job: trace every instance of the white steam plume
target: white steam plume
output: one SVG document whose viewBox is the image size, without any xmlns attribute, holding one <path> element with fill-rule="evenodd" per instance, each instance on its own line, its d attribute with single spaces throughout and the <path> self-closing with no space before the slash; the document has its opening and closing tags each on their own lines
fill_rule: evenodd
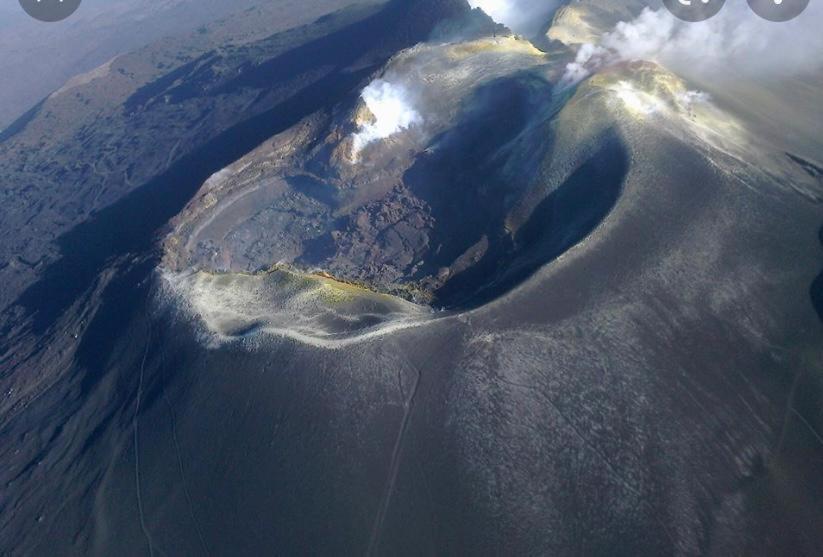
<svg viewBox="0 0 823 557">
<path fill-rule="evenodd" d="M 361 97 L 372 116 L 373 120 L 360 124 L 358 131 L 353 135 L 352 146 L 352 157 L 355 161 L 361 150 L 370 143 L 387 138 L 422 122 L 422 117 L 413 107 L 409 92 L 401 85 L 393 84 L 381 79 L 376 79 L 362 91 Z"/>
<path fill-rule="evenodd" d="M 515 32 L 525 35 L 530 36 L 543 30 L 550 22 L 552 15 L 561 2 L 555 0 L 468 0 L 471 7 L 481 9 L 494 20 L 505 25 Z"/>
<path fill-rule="evenodd" d="M 823 3 L 813 2 L 801 16 L 787 23 L 774 23 L 758 18 L 743 1 L 735 3 L 729 2 L 717 16 L 704 22 L 689 23 L 678 20 L 665 10 L 654 11 L 647 8 L 633 21 L 620 23 L 602 38 L 599 45 L 584 45 L 578 52 L 576 60 L 567 66 L 563 82 L 568 85 L 578 82 L 602 66 L 625 60 L 654 60 L 683 75 L 706 78 L 729 75 L 729 71 L 741 76 L 775 78 L 813 73 L 823 67 L 823 35 L 818 28 L 823 19 Z"/>
</svg>

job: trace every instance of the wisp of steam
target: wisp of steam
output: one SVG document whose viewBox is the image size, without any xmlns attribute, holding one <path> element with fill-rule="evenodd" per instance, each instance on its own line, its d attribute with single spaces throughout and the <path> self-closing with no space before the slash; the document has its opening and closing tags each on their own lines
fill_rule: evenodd
<svg viewBox="0 0 823 557">
<path fill-rule="evenodd" d="M 371 121 L 361 124 L 352 141 L 352 159 L 356 160 L 361 150 L 370 143 L 387 138 L 422 122 L 422 116 L 413 108 L 408 91 L 401 85 L 393 84 L 382 79 L 377 79 L 368 85 L 361 93 L 361 97 L 373 117 Z"/>
<path fill-rule="evenodd" d="M 578 51 L 576 60 L 567 67 L 563 81 L 565 85 L 574 85 L 601 67 L 615 62 L 640 59 L 656 61 L 683 75 L 704 78 L 722 77 L 731 72 L 744 77 L 773 78 L 814 73 L 823 66 L 823 36 L 816 27 L 823 18 L 823 3 L 814 3 L 798 18 L 787 23 L 773 23 L 760 18 L 742 2 L 727 4 L 718 16 L 704 22 L 688 23 L 678 20 L 665 10 L 655 11 L 647 8 L 633 21 L 620 23 L 596 45 L 585 44 Z"/>
<path fill-rule="evenodd" d="M 555 0 L 469 0 L 470 7 L 479 8 L 497 22 L 505 25 L 514 32 L 529 36 L 545 30 L 560 2 Z"/>
</svg>

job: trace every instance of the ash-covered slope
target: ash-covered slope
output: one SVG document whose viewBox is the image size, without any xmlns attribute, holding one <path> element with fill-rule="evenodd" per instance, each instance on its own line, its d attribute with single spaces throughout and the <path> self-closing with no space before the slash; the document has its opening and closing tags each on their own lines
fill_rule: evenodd
<svg viewBox="0 0 823 557">
<path fill-rule="evenodd" d="M 15 554 L 280 554 L 819 555 L 823 550 L 821 375 L 821 164 L 804 132 L 817 122 L 820 89 L 803 89 L 806 106 L 769 114 L 781 125 L 767 126 L 753 115 L 777 103 L 760 88 L 704 90 L 660 63 L 609 56 L 578 62 L 578 43 L 542 42 L 540 51 L 477 19 L 461 7 L 450 21 L 434 25 L 435 39 L 392 55 L 349 59 L 336 76 L 349 85 L 316 106 L 287 100 L 254 121 L 253 146 L 241 141 L 249 127 L 221 136 L 231 151 L 192 147 L 193 157 L 151 188 L 104 213 L 65 237 L 66 256 L 101 232 L 129 241 L 98 245 L 50 271 L 19 307 L 24 317 L 2 348 L 0 447 L 0 550 Z M 257 98 L 260 82 L 206 61 L 150 86 L 131 107 L 139 115 L 168 106 L 219 106 L 226 81 Z M 640 2 L 574 1 L 586 34 L 639 14 Z M 152 239 L 158 209 L 181 183 L 187 190 L 166 220 L 202 184 L 164 239 L 160 269 Z M 252 49 L 228 56 L 235 70 L 248 55 L 256 69 L 293 68 L 329 75 L 303 58 L 259 62 Z M 309 43 L 344 48 L 354 39 L 343 27 L 315 37 L 334 18 L 318 21 Z M 453 306 L 439 312 L 375 290 Z M 81 269 L 69 290 L 53 289 L 61 279 Z M 375 37 L 394 36 L 398 28 L 377 26 Z M 56 310 L 48 303 L 53 292 L 66 292 Z"/>
<path fill-rule="evenodd" d="M 347 369 L 368 370 L 341 414 L 385 404 L 401 408 L 394 447 L 383 454 L 387 469 L 367 547 L 377 553 L 447 552 L 550 554 L 816 554 L 821 550 L 821 485 L 811 471 L 821 461 L 819 292 L 821 163 L 811 155 L 817 140 L 766 128 L 754 114 L 775 106 L 775 96 L 757 94 L 757 82 L 749 82 L 744 111 L 730 83 L 684 79 L 654 61 L 635 61 L 608 53 L 579 65 L 579 45 L 597 40 L 620 20 L 639 16 L 644 3 L 578 2 L 559 12 L 541 52 L 511 36 L 422 44 L 393 58 L 360 97 L 302 122 L 210 178 L 179 218 L 164 247 L 172 300 L 192 309 L 192 323 L 207 338 L 234 339 L 218 351 L 246 343 L 297 337 L 308 352 L 296 358 L 326 362 L 324 348 L 345 349 Z M 336 344 L 328 328 L 281 327 L 299 316 L 290 300 L 256 295 L 265 278 L 292 272 L 323 275 L 453 310 L 408 324 L 409 312 L 382 318 Z M 799 112 L 819 121 L 820 92 L 803 91 L 817 100 L 797 110 L 772 113 L 784 126 L 800 133 Z M 379 417 L 357 426 L 357 439 L 386 435 Z M 366 446 L 347 452 L 355 466 L 372 462 Z M 226 320 L 225 305 L 207 303 L 234 297 L 244 300 Z M 381 101 L 403 118 L 383 122 Z M 348 477 L 366 489 L 371 483 L 354 471 Z M 397 393 L 392 392 L 393 370 L 400 375 Z M 352 385 L 348 375 L 333 384 Z M 300 392 L 327 392 L 302 386 Z"/>
</svg>

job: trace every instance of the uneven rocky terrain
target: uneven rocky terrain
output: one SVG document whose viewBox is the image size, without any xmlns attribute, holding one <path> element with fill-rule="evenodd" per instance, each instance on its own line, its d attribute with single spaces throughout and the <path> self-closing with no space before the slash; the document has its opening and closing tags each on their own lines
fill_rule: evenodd
<svg viewBox="0 0 823 557">
<path fill-rule="evenodd" d="M 641 19 L 646 2 L 587 0 L 565 3 L 536 37 L 517 37 L 461 0 L 352 5 L 313 21 L 285 21 L 271 36 L 212 46 L 161 67 L 154 58 L 173 56 L 174 49 L 155 46 L 118 58 L 77 87 L 77 96 L 54 95 L 2 139 L 3 199 L 4 323 L 0 363 L 0 554 L 282 554 L 819 555 L 823 550 L 822 413 L 823 225 L 820 72 L 758 81 L 738 67 L 726 81 L 674 70 L 666 61 L 625 56 L 601 46 L 620 22 Z M 72 151 L 76 166 L 51 164 Z"/>
<path fill-rule="evenodd" d="M 296 11 L 291 3 L 280 3 L 266 10 L 240 14 L 237 18 L 220 21 L 183 37 L 173 37 L 137 51 L 117 57 L 92 72 L 67 83 L 2 132 L 0 146 L 0 178 L 4 186 L 0 194 L 0 224 L 4 238 L 0 274 L 6 286 L 0 294 L 0 306 L 6 307 L 59 255 L 58 239 L 73 227 L 136 190 L 171 173 L 192 154 L 253 117 L 262 115 L 323 75 L 297 70 L 292 80 L 243 88 L 231 89 L 236 66 L 248 64 L 251 77 L 260 64 L 356 20 L 370 9 L 362 7 L 329 18 L 313 27 L 298 27 L 351 2 L 329 2 Z M 213 84 L 229 83 L 222 93 L 173 100 L 154 95 L 199 68 L 203 70 L 210 65 L 222 67 Z M 236 154 L 226 156 L 225 165 L 283 124 L 266 122 L 257 140 L 252 129 L 242 135 L 249 145 L 238 144 Z M 173 197 L 160 211 L 175 212 Z M 260 71 L 277 71 L 277 67 L 262 67 Z"/>
</svg>

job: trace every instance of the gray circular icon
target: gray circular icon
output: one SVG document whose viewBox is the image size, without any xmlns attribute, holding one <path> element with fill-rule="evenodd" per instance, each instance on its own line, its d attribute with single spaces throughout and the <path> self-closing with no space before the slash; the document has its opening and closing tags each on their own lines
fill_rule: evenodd
<svg viewBox="0 0 823 557">
<path fill-rule="evenodd" d="M 675 17 L 688 22 L 698 22 L 706 20 L 716 15 L 723 7 L 726 0 L 663 0 L 664 5 Z"/>
<path fill-rule="evenodd" d="M 757 15 L 767 20 L 774 22 L 785 22 L 793 19 L 797 17 L 808 7 L 810 0 L 748 0 L 748 4 Z"/>
<path fill-rule="evenodd" d="M 55 22 L 63 20 L 73 14 L 79 7 L 81 0 L 19 0 L 21 7 L 32 17 L 38 20 L 46 22 Z"/>
</svg>

